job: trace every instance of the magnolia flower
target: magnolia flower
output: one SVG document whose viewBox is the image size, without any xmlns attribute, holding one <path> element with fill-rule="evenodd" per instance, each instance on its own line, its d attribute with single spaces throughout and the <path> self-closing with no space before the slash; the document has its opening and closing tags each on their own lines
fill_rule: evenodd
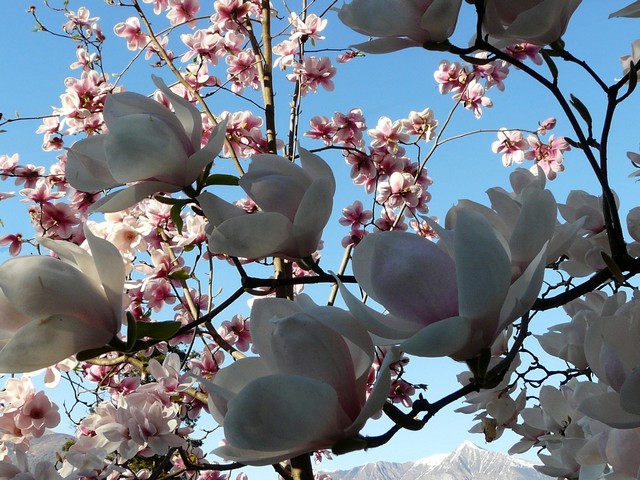
<svg viewBox="0 0 640 480">
<path fill-rule="evenodd" d="M 389 315 L 382 316 L 357 300 L 343 286 L 342 291 L 348 306 L 354 315 L 362 319 L 373 334 L 392 343 L 400 343 L 401 350 L 420 356 L 449 356 L 459 360 L 471 359 L 490 346 L 504 329 L 528 310 L 533 304 L 541 287 L 544 272 L 547 241 L 536 233 L 547 220 L 545 211 L 520 222 L 523 233 L 529 232 L 532 250 L 539 249 L 519 277 L 512 279 L 511 251 L 509 245 L 480 213 L 462 209 L 457 215 L 457 221 L 452 241 L 441 234 L 444 248 L 416 235 L 396 231 L 375 233 L 366 236 L 355 249 L 353 264 L 354 275 L 365 292 L 389 311 Z"/>
<path fill-rule="evenodd" d="M 0 372 L 6 373 L 27 372 L 50 366 L 78 352 L 102 346 L 110 342 L 120 329 L 122 312 L 122 295 L 125 275 L 124 264 L 116 248 L 105 240 L 96 237 L 86 228 L 85 233 L 91 254 L 72 243 L 41 238 L 38 243 L 55 252 L 61 259 L 43 256 L 14 257 L 0 266 Z"/>
<path fill-rule="evenodd" d="M 547 45 L 557 40 L 564 34 L 571 16 L 583 0 L 533 0 L 523 1 L 501 0 L 486 0 L 483 21 L 483 29 L 489 36 L 489 41 L 497 46 L 506 46 L 518 43 L 530 43 L 538 45 Z"/>
<path fill-rule="evenodd" d="M 174 93 L 157 77 L 153 77 L 154 83 L 172 103 L 175 114 L 156 101 L 140 94 L 125 92 L 107 96 L 103 113 L 105 123 L 109 130 L 108 134 L 91 136 L 74 144 L 67 152 L 66 177 L 70 185 L 81 191 L 92 192 L 113 188 L 127 183 L 138 182 L 101 199 L 90 208 L 94 211 L 113 212 L 125 209 L 154 193 L 179 191 L 195 181 L 207 164 L 211 163 L 222 148 L 225 136 L 225 121 L 215 128 L 207 145 L 201 148 L 202 120 L 200 112 L 188 102 Z"/>
<path fill-rule="evenodd" d="M 343 5 L 338 14 L 341 21 L 349 27 L 362 34 L 381 38 L 355 45 L 354 48 L 370 53 L 386 53 L 410 47 L 420 47 L 426 44 L 444 42 L 452 35 L 456 25 L 461 4 L 461 0 L 354 0 L 350 3 Z"/>
<path fill-rule="evenodd" d="M 272 464 L 309 452 L 333 447 L 338 442 L 356 437 L 366 420 L 382 408 L 390 388 L 389 364 L 399 359 L 395 349 L 386 355 L 375 385 L 367 399 L 367 381 L 374 358 L 374 348 L 367 331 L 346 312 L 334 307 L 319 307 L 309 297 L 302 295 L 294 302 L 285 299 L 271 298 L 255 301 L 251 314 L 253 342 L 259 357 L 246 357 L 219 371 L 212 383 L 204 382 L 209 394 L 209 410 L 216 421 L 223 426 L 227 443 L 214 451 L 218 456 L 252 465 Z"/>
<path fill-rule="evenodd" d="M 300 148 L 301 167 L 280 156 L 269 154 L 255 155 L 246 174 L 241 177 L 239 185 L 262 210 L 251 214 L 205 191 L 198 199 L 208 220 L 209 248 L 212 252 L 238 257 L 255 258 L 274 256 L 296 259 L 308 257 L 317 249 L 323 229 L 329 218 L 332 210 L 335 181 L 331 169 L 320 157 Z"/>
<path fill-rule="evenodd" d="M 640 17 L 640 0 L 633 2 L 627 6 L 610 14 L 608 18 L 619 17 L 623 17 L 636 18 Z"/>
<path fill-rule="evenodd" d="M 592 396 L 584 400 L 580 406 L 580 410 L 587 415 L 612 427 L 624 429 L 640 427 L 640 352 L 637 347 L 640 336 L 640 317 L 633 311 L 637 309 L 637 300 L 635 300 L 636 308 L 623 308 L 611 316 L 601 316 L 590 319 L 585 337 L 585 353 L 588 364 L 595 375 L 612 389 L 604 393 Z"/>
</svg>

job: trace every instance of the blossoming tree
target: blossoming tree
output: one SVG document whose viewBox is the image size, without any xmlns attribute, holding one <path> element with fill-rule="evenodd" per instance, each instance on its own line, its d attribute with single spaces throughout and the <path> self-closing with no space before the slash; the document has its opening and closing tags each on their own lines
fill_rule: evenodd
<svg viewBox="0 0 640 480">
<path fill-rule="evenodd" d="M 12 258 L 0 265 L 0 372 L 10 374 L 0 395 L 0 477 L 27 479 L 221 479 L 245 465 L 264 466 L 285 479 L 331 478 L 313 471 L 312 460 L 392 443 L 398 430 L 422 430 L 441 409 L 464 399 L 460 413 L 475 413 L 475 430 L 490 442 L 509 429 L 521 437 L 510 450 L 511 454 L 538 448 L 543 474 L 566 479 L 640 479 L 640 311 L 634 276 L 640 272 L 640 206 L 623 213 L 611 182 L 613 122 L 620 105 L 632 98 L 638 78 L 639 39 L 624 58 L 618 80 L 603 77 L 562 40 L 576 10 L 590 8 L 589 2 L 542 0 L 354 0 L 350 3 L 218 0 L 208 6 L 196 0 L 116 0 L 103 7 L 115 21 L 108 32 L 86 6 L 47 2 L 29 9 L 41 33 L 72 39 L 77 55 L 58 105 L 38 117 L 44 150 L 56 158 L 46 167 L 21 162 L 19 152 L 0 155 L 0 178 L 21 186 L 19 193 L 1 193 L 3 206 L 19 198 L 28 205 L 32 234 L 8 233 L 0 238 Z M 428 216 L 430 196 L 426 162 L 437 162 L 445 144 L 473 134 L 444 136 L 456 111 L 467 109 L 482 123 L 484 109 L 494 106 L 489 92 L 508 88 L 512 75 L 532 79 L 553 99 L 563 118 L 531 119 L 536 128 L 482 126 L 494 137 L 474 136 L 476 147 L 500 156 L 505 167 L 531 162 L 509 172 L 510 189 L 490 187 L 487 201 L 463 198 L 440 219 Z M 422 62 L 434 60 L 433 90 L 452 97 L 449 115 L 439 121 L 431 108 L 410 112 L 406 118 L 381 117 L 374 126 L 360 109 L 335 103 L 333 117 L 303 113 L 314 93 L 331 99 L 337 65 L 408 49 Z M 59 407 L 31 379 L 44 369 L 44 386 L 65 391 L 75 402 L 65 411 L 78 427 L 56 463 L 25 464 L 30 442 L 61 422 Z M 414 357 L 446 357 L 467 367 L 456 390 L 439 399 L 420 389 L 420 373 L 411 369 Z M 573 190 L 561 204 L 551 182 L 564 170 L 563 157 L 570 150 L 575 168 L 589 168 L 599 191 Z M 323 46 L 330 22 L 340 22 L 364 36 L 357 45 Z M 350 230 L 342 239 L 325 230 L 349 182 L 362 188 L 360 198 L 345 201 L 339 223 Z M 570 66 L 592 84 L 589 100 L 567 93 L 564 72 Z M 531 335 L 542 311 L 563 308 L 568 317 L 542 334 Z M 155 90 L 134 94 L 125 87 L 134 67 L 151 77 Z M 129 65 L 113 78 L 109 51 L 127 46 Z M 393 427 L 375 436 L 361 433 L 368 419 L 386 415 Z M 224 438 L 212 453 L 200 448 L 218 424 Z M 612 13 L 611 17 L 640 17 L 640 1 Z M 631 151 L 624 166 L 633 177 L 640 157 Z M 536 352 L 544 352 L 562 366 L 552 372 Z M 6 136 L 21 117 L 0 117 Z M 350 167 L 349 179 L 336 165 L 341 157 Z M 327 254 L 341 250 L 343 261 L 337 263 Z M 562 121 L 565 135 L 548 134 Z M 51 18 L 65 19 L 61 29 L 49 23 Z"/>
</svg>

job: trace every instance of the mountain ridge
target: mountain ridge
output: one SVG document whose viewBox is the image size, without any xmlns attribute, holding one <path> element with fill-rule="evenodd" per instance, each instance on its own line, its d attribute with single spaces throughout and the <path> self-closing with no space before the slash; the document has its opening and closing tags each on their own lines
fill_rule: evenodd
<svg viewBox="0 0 640 480">
<path fill-rule="evenodd" d="M 484 449 L 466 440 L 452 452 L 447 454 L 437 454 L 412 462 L 397 463 L 380 461 L 367 464 L 347 470 L 326 471 L 335 480 L 493 480 L 497 479 L 508 480 L 549 480 L 549 478 L 535 470 L 534 463 L 505 454 Z"/>
</svg>

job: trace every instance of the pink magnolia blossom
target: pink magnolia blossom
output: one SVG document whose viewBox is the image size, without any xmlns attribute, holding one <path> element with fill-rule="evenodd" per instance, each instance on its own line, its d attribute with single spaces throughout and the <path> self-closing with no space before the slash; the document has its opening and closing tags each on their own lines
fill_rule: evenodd
<svg viewBox="0 0 640 480">
<path fill-rule="evenodd" d="M 503 50 L 514 58 L 521 61 L 531 60 L 534 64 L 538 65 L 542 65 L 543 61 L 542 55 L 540 54 L 541 46 L 530 43 L 516 43 L 518 44 L 510 45 Z"/>
<path fill-rule="evenodd" d="M 394 350 L 387 355 L 375 386 L 366 400 L 366 390 L 370 367 L 375 357 L 372 342 L 367 332 L 346 312 L 334 307 L 318 307 L 307 296 L 300 296 L 296 302 L 284 299 L 270 298 L 254 302 L 251 315 L 253 343 L 259 356 L 244 358 L 219 371 L 212 383 L 204 382 L 209 394 L 209 410 L 216 421 L 223 426 L 227 443 L 214 451 L 221 457 L 253 465 L 269 465 L 301 454 L 332 447 L 339 442 L 356 436 L 367 420 L 382 407 L 390 388 L 389 365 L 398 358 Z"/>
<path fill-rule="evenodd" d="M 427 108 L 420 112 L 411 111 L 407 119 L 402 119 L 401 123 L 406 133 L 412 136 L 417 136 L 419 140 L 429 141 L 433 139 L 435 135 L 435 130 L 438 125 L 438 121 L 435 119 L 433 111 L 429 108 Z"/>
<path fill-rule="evenodd" d="M 305 41 L 309 39 L 313 41 L 318 40 L 322 40 L 326 38 L 319 33 L 324 30 L 327 24 L 328 20 L 321 18 L 314 14 L 310 14 L 303 20 L 295 13 L 291 13 L 290 18 L 290 24 L 294 27 L 294 31 L 290 38 L 292 40 L 298 40 L 300 39 Z"/>
<path fill-rule="evenodd" d="M 331 64 L 331 60 L 327 57 L 323 57 L 305 56 L 303 63 L 297 62 L 294 65 L 294 73 L 286 76 L 290 80 L 300 82 L 302 95 L 306 95 L 310 91 L 315 93 L 320 86 L 329 91 L 334 91 L 334 84 L 332 80 L 336 73 L 336 68 Z"/>
<path fill-rule="evenodd" d="M 466 109 L 473 111 L 475 117 L 479 119 L 482 115 L 482 107 L 486 107 L 489 108 L 493 106 L 491 99 L 485 95 L 486 90 L 485 87 L 474 79 L 467 84 L 464 90 L 454 95 L 453 99 L 460 102 Z"/>
<path fill-rule="evenodd" d="M 339 219 L 339 223 L 344 226 L 351 226 L 353 227 L 368 224 L 372 218 L 373 214 L 371 210 L 365 210 L 362 201 L 356 200 L 353 204 L 342 209 L 342 213 L 343 217 Z"/>
<path fill-rule="evenodd" d="M 127 48 L 132 51 L 141 50 L 145 48 L 150 41 L 146 34 L 143 33 L 141 29 L 138 17 L 130 17 L 124 22 L 119 23 L 114 26 L 114 32 L 117 36 L 125 38 L 127 41 Z"/>
<path fill-rule="evenodd" d="M 453 34 L 461 5 L 461 0 L 412 0 L 408 1 L 398 0 L 354 0 L 350 3 L 343 5 L 338 14 L 340 19 L 345 25 L 362 34 L 379 38 L 353 46 L 358 49 L 370 53 L 386 53 L 410 47 L 420 47 L 426 44 L 444 42 Z"/>
<path fill-rule="evenodd" d="M 127 92 L 111 95 L 107 98 L 104 115 L 110 133 L 91 136 L 74 144 L 68 151 L 66 170 L 68 184 L 79 190 L 90 192 L 111 188 L 130 182 L 139 182 L 124 189 L 108 195 L 91 206 L 92 211 L 112 212 L 125 209 L 154 193 L 163 192 L 176 192 L 193 183 L 206 165 L 212 162 L 222 148 L 225 132 L 224 123 L 217 127 L 206 146 L 201 147 L 202 122 L 200 112 L 188 102 L 174 93 L 158 78 L 154 76 L 154 82 L 171 101 L 175 110 L 175 114 L 156 102 L 142 95 Z"/>
<path fill-rule="evenodd" d="M 9 251 L 10 255 L 14 256 L 18 256 L 22 248 L 23 240 L 22 234 L 19 233 L 15 234 L 7 234 L 0 237 L 0 245 L 9 245 Z"/>
<path fill-rule="evenodd" d="M 351 109 L 348 114 L 343 114 L 339 112 L 336 112 L 333 117 L 333 122 L 336 126 L 338 130 L 335 137 L 334 144 L 360 145 L 363 136 L 362 132 L 367 129 L 365 119 L 360 109 Z"/>
<path fill-rule="evenodd" d="M 378 194 L 375 200 L 380 204 L 393 209 L 397 208 L 403 205 L 410 207 L 416 207 L 422 192 L 422 188 L 416 184 L 412 175 L 408 173 L 393 172 L 387 181 L 380 182 L 378 186 Z"/>
<path fill-rule="evenodd" d="M 583 0 L 569 0 L 565 1 L 547 0 L 535 0 L 524 2 L 514 2 L 510 0 L 486 0 L 483 21 L 483 30 L 490 36 L 489 41 L 499 46 L 501 44 L 530 43 L 538 45 L 547 45 L 557 40 L 564 34 L 571 16 Z"/>
<path fill-rule="evenodd" d="M 335 180 L 329 165 L 318 156 L 300 148 L 301 168 L 283 157 L 269 154 L 255 155 L 247 172 L 240 180 L 240 186 L 262 210 L 251 214 L 206 191 L 198 199 L 208 220 L 209 248 L 212 252 L 247 258 L 260 258 L 270 256 L 281 256 L 292 259 L 306 258 L 317 250 L 324 227 L 332 211 Z"/>
<path fill-rule="evenodd" d="M 85 233 L 92 255 L 76 245 L 67 242 L 39 239 L 40 244 L 56 252 L 61 260 L 43 256 L 16 257 L 0 265 L 0 308 L 1 312 L 0 371 L 9 373 L 16 372 L 27 372 L 50 366 L 77 352 L 102 346 L 108 343 L 120 331 L 122 312 L 122 296 L 124 280 L 124 265 L 120 255 L 112 244 L 95 236 L 86 228 Z"/>
<path fill-rule="evenodd" d="M 231 345 L 235 346 L 239 350 L 243 352 L 248 351 L 251 343 L 250 320 L 245 319 L 240 315 L 235 315 L 231 321 L 223 321 L 219 330 L 219 335 Z"/>
<path fill-rule="evenodd" d="M 450 92 L 458 92 L 464 89 L 470 78 L 470 73 L 457 62 L 452 63 L 446 60 L 442 60 L 439 65 L 438 70 L 434 72 L 434 79 L 439 85 L 439 92 L 442 94 L 446 94 Z"/>
<path fill-rule="evenodd" d="M 571 150 L 571 147 L 564 137 L 554 138 L 554 135 L 550 135 L 548 143 L 543 143 L 537 136 L 530 135 L 526 138 L 531 148 L 525 155 L 525 158 L 533 160 L 537 163 L 530 169 L 534 174 L 537 173 L 537 167 L 541 168 L 549 180 L 555 179 L 558 173 L 564 171 L 563 158 L 563 152 Z"/>
<path fill-rule="evenodd" d="M 200 0 L 169 0 L 169 12 L 167 13 L 167 17 L 170 21 L 171 25 L 177 25 L 185 23 L 192 27 L 196 27 L 195 17 L 200 9 Z"/>
<path fill-rule="evenodd" d="M 529 144 L 523 139 L 522 132 L 518 131 L 511 131 L 504 129 L 500 129 L 497 141 L 493 142 L 491 148 L 494 153 L 502 153 L 502 162 L 505 167 L 511 166 L 513 162 L 520 164 L 523 162 L 525 155 L 525 150 L 529 149 Z"/>
<path fill-rule="evenodd" d="M 371 145 L 374 148 L 385 148 L 391 153 L 397 152 L 398 148 L 398 143 L 407 143 L 410 139 L 409 135 L 405 132 L 405 128 L 403 123 L 399 121 L 392 121 L 387 117 L 384 116 L 379 118 L 376 128 L 368 130 L 368 135 L 372 138 Z"/>
<path fill-rule="evenodd" d="M 16 413 L 15 418 L 15 424 L 24 434 L 29 436 L 40 437 L 45 433 L 45 429 L 51 429 L 59 425 L 60 420 L 60 416 L 57 405 L 51 402 L 44 392 L 40 391 L 28 399 Z"/>
</svg>

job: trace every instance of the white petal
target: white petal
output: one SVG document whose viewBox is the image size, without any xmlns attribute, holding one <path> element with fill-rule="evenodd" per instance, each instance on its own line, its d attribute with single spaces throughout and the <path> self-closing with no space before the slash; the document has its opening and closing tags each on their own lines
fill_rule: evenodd
<svg viewBox="0 0 640 480">
<path fill-rule="evenodd" d="M 10 304 L 17 310 L 34 319 L 45 318 L 53 314 L 67 315 L 83 319 L 85 328 L 113 328 L 113 317 L 112 312 L 102 289 L 76 268 L 51 257 L 31 256 L 29 257 L 17 257 L 9 260 L 0 266 L 0 286 Z M 111 329 L 112 337 L 115 332 Z"/>
<path fill-rule="evenodd" d="M 302 168 L 283 157 L 269 154 L 255 155 L 246 174 L 241 177 L 239 185 L 264 211 L 281 213 L 293 222 L 299 204 L 312 180 Z"/>
<path fill-rule="evenodd" d="M 379 38 L 365 42 L 352 45 L 350 47 L 366 53 L 375 54 L 379 54 L 390 53 L 408 48 L 419 47 L 423 46 L 419 42 L 406 38 L 400 38 L 392 37 L 390 38 Z"/>
<path fill-rule="evenodd" d="M 328 222 L 331 215 L 333 204 L 333 192 L 334 188 L 328 179 L 320 179 L 313 182 L 304 194 L 297 208 L 293 221 L 294 227 L 304 233 L 306 238 L 299 238 L 300 248 L 304 250 L 309 250 L 309 254 L 315 252 L 318 246 L 322 231 Z"/>
<path fill-rule="evenodd" d="M 281 214 L 268 212 L 258 212 L 228 219 L 215 228 L 209 238 L 209 250 L 215 253 L 223 253 L 230 256 L 249 258 L 260 258 L 282 254 L 289 255 L 284 250 L 292 238 L 292 226 L 289 220 Z"/>
<path fill-rule="evenodd" d="M 509 242 L 512 262 L 517 265 L 528 265 L 541 249 L 546 242 L 552 238 L 557 220 L 557 204 L 551 192 L 533 187 L 528 187 L 523 192 L 523 200 L 522 207 Z"/>
<path fill-rule="evenodd" d="M 284 318 L 302 312 L 297 303 L 287 299 L 277 298 L 265 298 L 263 299 L 258 299 L 253 303 L 251 311 L 251 334 L 253 343 L 256 351 L 266 363 L 275 369 L 275 360 L 271 342 L 275 325 L 271 320 L 279 318 Z"/>
<path fill-rule="evenodd" d="M 185 132 L 190 139 L 194 149 L 199 150 L 201 145 L 202 123 L 202 119 L 200 111 L 189 102 L 183 98 L 171 91 L 160 77 L 152 75 L 152 79 L 154 83 L 165 95 L 170 101 L 173 107 L 176 116 L 180 122 Z"/>
<path fill-rule="evenodd" d="M 627 6 L 610 14 L 608 18 L 619 17 L 628 17 L 635 18 L 640 17 L 640 0 L 636 0 L 638 1 L 633 2 Z"/>
<path fill-rule="evenodd" d="M 319 156 L 306 150 L 302 147 L 298 147 L 299 154 L 302 167 L 312 179 L 325 179 L 330 181 L 333 186 L 335 192 L 335 178 L 333 174 L 333 171 L 329 165 Z"/>
<path fill-rule="evenodd" d="M 171 125 L 157 117 L 146 113 L 127 115 L 119 119 L 114 125 L 110 126 L 110 131 L 105 140 L 105 149 L 109 170 L 115 179 L 122 183 L 132 182 L 142 180 L 154 180 L 185 187 L 186 161 L 193 152 L 191 147 L 184 144 L 187 140 L 183 131 L 178 131 Z"/>
<path fill-rule="evenodd" d="M 389 368 L 391 364 L 400 360 L 400 351 L 395 347 L 391 347 L 387 352 L 383 362 L 379 370 L 378 377 L 370 394 L 364 406 L 359 415 L 353 423 L 345 432 L 346 437 L 357 434 L 364 425 L 368 419 L 377 413 L 381 410 L 389 394 L 391 383 Z"/>
<path fill-rule="evenodd" d="M 142 200 L 154 194 L 162 192 L 169 193 L 179 191 L 181 187 L 160 182 L 150 181 L 145 181 L 130 186 L 107 195 L 91 205 L 88 212 L 95 212 L 108 213 L 121 211 L 131 207 Z"/>
<path fill-rule="evenodd" d="M 462 0 L 434 0 L 422 17 L 420 27 L 429 34 L 429 40 L 433 42 L 441 42 L 446 40 L 453 34 L 457 21 Z"/>
<path fill-rule="evenodd" d="M 452 259 L 435 244 L 417 235 L 398 231 L 370 233 L 355 247 L 353 258 L 353 268 L 354 274 L 363 290 L 392 314 L 405 320 L 413 322 L 420 327 L 458 314 L 458 306 L 456 286 L 456 268 Z"/>
<path fill-rule="evenodd" d="M 546 243 L 545 246 L 531 262 L 526 269 L 511 286 L 509 289 L 500 313 L 500 322 L 496 330 L 501 331 L 514 321 L 522 316 L 531 308 L 539 293 L 543 283 L 546 263 Z"/>
<path fill-rule="evenodd" d="M 452 355 L 465 347 L 471 336 L 471 323 L 466 317 L 452 317 L 432 324 L 422 329 L 413 336 L 401 344 L 400 348 L 407 353 L 422 357 L 440 357 Z"/>
<path fill-rule="evenodd" d="M 384 344 L 393 344 L 410 337 L 418 330 L 419 326 L 412 322 L 407 322 L 392 315 L 384 315 L 374 310 L 359 300 L 336 278 L 344 301 L 351 314 L 363 324 L 370 332 L 379 337 L 389 339 L 389 342 Z"/>
<path fill-rule="evenodd" d="M 114 321 L 115 323 L 113 327 L 116 332 L 120 329 L 123 310 L 123 297 L 125 274 L 125 266 L 121 255 L 115 246 L 106 240 L 95 236 L 86 225 L 84 231 L 100 280 L 106 296 L 112 308 Z"/>
<path fill-rule="evenodd" d="M 234 446 L 238 448 L 269 452 L 305 449 L 310 452 L 320 446 L 330 447 L 333 440 L 337 440 L 343 429 L 338 422 L 339 412 L 336 393 L 330 386 L 309 378 L 291 375 L 271 375 L 254 380 L 229 402 L 224 422 L 225 437 Z"/>
<path fill-rule="evenodd" d="M 75 143 L 67 150 L 67 161 L 65 169 L 66 178 L 70 185 L 78 190 L 86 192 L 94 192 L 114 187 L 123 184 L 114 178 L 109 169 L 104 148 L 106 135 L 94 135 Z"/>
<path fill-rule="evenodd" d="M 132 92 L 122 92 L 119 93 L 107 95 L 103 113 L 104 118 L 109 130 L 123 118 L 132 115 L 136 115 L 145 113 L 153 115 L 163 120 L 166 124 L 171 125 L 176 131 L 185 130 L 177 117 L 168 108 L 156 101 L 150 98 L 140 94 Z"/>
<path fill-rule="evenodd" d="M 190 185 L 195 181 L 203 170 L 209 163 L 213 162 L 221 150 L 225 141 L 226 133 L 227 118 L 220 122 L 211 133 L 208 143 L 201 150 L 199 144 L 195 153 L 189 157 L 186 166 L 187 170 L 185 174 L 185 183 Z"/>
<path fill-rule="evenodd" d="M 213 382 L 201 378 L 197 379 L 206 387 L 209 397 L 208 405 L 211 414 L 216 422 L 222 425 L 227 411 L 227 403 L 236 395 L 248 384 L 255 379 L 275 373 L 261 358 L 255 357 L 248 357 L 237 361 L 217 372 Z"/>
<path fill-rule="evenodd" d="M 459 306 L 459 315 L 472 319 L 478 319 L 495 322 L 497 327 L 498 316 L 511 283 L 511 265 L 508 255 L 494 230 L 484 216 L 476 212 L 470 211 L 461 211 L 458 215 L 458 221 L 456 225 L 454 242 L 458 284 Z"/>
<path fill-rule="evenodd" d="M 626 411 L 640 416 L 640 368 L 636 368 L 628 375 L 620 391 L 620 403 L 622 408 Z"/>
<path fill-rule="evenodd" d="M 349 314 L 343 310 L 335 307 L 318 306 L 314 304 L 303 308 L 303 311 L 342 336 L 347 343 L 355 369 L 356 379 L 368 373 L 373 360 L 373 344 L 369 335 L 365 328 Z M 300 304 L 300 297 L 305 297 L 304 294 L 296 297 L 296 303 Z"/>
<path fill-rule="evenodd" d="M 99 347 L 109 342 L 113 337 L 113 333 L 96 325 L 89 327 L 85 321 L 71 316 L 63 315 L 52 315 L 52 316 L 33 321 L 20 329 L 6 345 L 0 351 L 0 372 L 9 373 L 28 372 L 51 366 L 80 351 Z"/>
<path fill-rule="evenodd" d="M 607 393 L 586 398 L 581 403 L 578 408 L 582 412 L 590 417 L 614 428 L 625 429 L 640 427 L 640 415 L 635 415 L 624 410 L 620 405 L 620 396 L 615 392 L 609 392 Z"/>
<path fill-rule="evenodd" d="M 218 226 L 224 221 L 231 218 L 247 215 L 245 211 L 239 207 L 228 202 L 215 195 L 208 192 L 203 192 L 198 198 L 198 202 L 206 217 L 209 223 L 214 226 Z"/>
</svg>

